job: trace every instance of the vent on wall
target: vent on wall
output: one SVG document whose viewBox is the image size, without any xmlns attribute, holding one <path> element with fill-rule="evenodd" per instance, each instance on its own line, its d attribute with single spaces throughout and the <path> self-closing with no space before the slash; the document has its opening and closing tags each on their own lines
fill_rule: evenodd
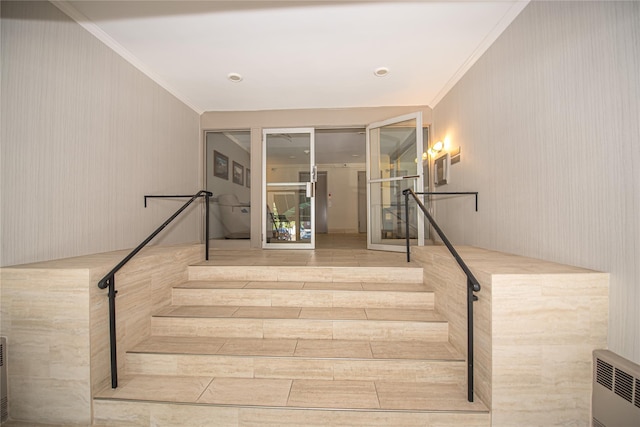
<svg viewBox="0 0 640 427">
<path fill-rule="evenodd" d="M 0 422 L 6 421 L 8 417 L 8 400 L 7 385 L 6 348 L 6 338 L 1 336 L 0 341 L 0 367 L 1 371 L 0 376 L 0 381 L 1 385 L 0 388 L 1 392 L 0 399 L 1 397 L 0 406 Z"/>
<path fill-rule="evenodd" d="M 617 427 L 640 426 L 640 366 L 607 350 L 595 350 L 593 354 L 593 365 L 594 366 L 592 404 L 593 427 Z"/>
</svg>

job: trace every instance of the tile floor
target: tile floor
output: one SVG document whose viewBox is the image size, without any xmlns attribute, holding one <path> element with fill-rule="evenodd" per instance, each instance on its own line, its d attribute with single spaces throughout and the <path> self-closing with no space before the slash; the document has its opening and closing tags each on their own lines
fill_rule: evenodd
<svg viewBox="0 0 640 427">
<path fill-rule="evenodd" d="M 461 386 L 452 384 L 434 387 L 424 383 L 411 383 L 387 381 L 289 379 L 267 378 L 230 378 L 203 376 L 149 376 L 140 375 L 130 378 L 121 378 L 118 389 L 106 389 L 97 398 L 146 400 L 150 394 L 155 399 L 179 403 L 218 404 L 231 404 L 245 406 L 296 408 L 347 408 L 392 410 L 445 411 L 470 410 L 485 411 L 486 407 L 480 402 L 468 403 Z"/>
<path fill-rule="evenodd" d="M 290 266 L 365 266 L 407 267 L 406 253 L 400 252 L 367 251 L 366 246 L 366 234 L 318 234 L 316 240 L 316 250 L 246 249 L 210 249 L 210 265 L 246 265 L 261 266 L 265 265 Z"/>
</svg>

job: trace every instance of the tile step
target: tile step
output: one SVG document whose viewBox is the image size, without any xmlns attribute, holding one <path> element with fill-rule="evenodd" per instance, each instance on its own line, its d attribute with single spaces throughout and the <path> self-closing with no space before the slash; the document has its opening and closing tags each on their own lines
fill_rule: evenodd
<svg viewBox="0 0 640 427">
<path fill-rule="evenodd" d="M 95 399 L 93 403 L 94 413 L 93 427 L 119 427 L 142 426 L 169 427 L 184 427 L 187 419 L 189 427 L 333 427 L 337 426 L 350 427 L 387 427 L 391 426 L 414 427 L 491 427 L 489 411 L 404 411 L 324 409 L 316 409 L 194 404 L 104 399 Z"/>
<path fill-rule="evenodd" d="M 258 281 L 236 280 L 188 280 L 176 285 L 175 288 L 196 289 L 205 289 L 209 288 L 226 289 L 293 289 L 316 290 L 337 290 L 360 291 L 383 291 L 406 292 L 430 292 L 433 290 L 421 282 L 417 283 L 388 282 L 378 283 L 354 281 L 350 282 L 319 282 L 298 280 L 296 281 Z"/>
<path fill-rule="evenodd" d="M 419 267 L 378 267 L 374 266 L 358 267 L 312 266 L 237 265 L 217 265 L 210 263 L 205 262 L 187 267 L 189 280 L 251 281 L 272 281 L 297 282 L 303 276 L 306 281 L 321 282 L 356 282 L 379 283 L 423 283 L 423 269 Z"/>
<path fill-rule="evenodd" d="M 118 389 L 105 388 L 94 397 L 94 424 L 107 423 L 116 426 L 119 420 L 146 425 L 173 425 L 170 421 L 149 423 L 148 416 L 169 417 L 175 416 L 156 405 L 155 410 L 149 405 L 172 404 L 181 404 L 184 411 L 180 412 L 181 420 L 189 419 L 190 426 L 212 421 L 200 416 L 211 415 L 218 411 L 204 408 L 219 408 L 220 418 L 216 418 L 216 425 L 335 425 L 334 414 L 353 411 L 354 421 L 359 419 L 358 425 L 369 425 L 368 416 L 378 420 L 374 425 L 429 425 L 427 414 L 448 414 L 443 420 L 458 419 L 460 423 L 441 425 L 488 426 L 489 413 L 485 405 L 477 399 L 474 403 L 467 402 L 465 389 L 459 385 L 452 385 L 382 381 L 362 381 L 241 378 L 222 378 L 210 376 L 139 376 L 121 377 Z M 240 424 L 242 418 L 256 410 L 266 418 L 254 418 L 256 424 Z M 408 414 L 414 414 L 416 418 L 408 417 L 409 423 L 388 423 L 392 420 L 401 420 Z M 463 423 L 464 415 L 469 415 L 468 423 Z M 311 419 L 309 410 L 317 412 Z M 267 409 L 274 412 L 268 415 Z M 248 410 L 243 414 L 237 411 Z M 193 411 L 187 407 L 193 405 Z"/>
<path fill-rule="evenodd" d="M 259 288 L 260 282 L 206 282 L 199 281 L 182 284 L 172 289 L 172 305 L 237 305 L 287 307 L 401 308 L 406 309 L 434 309 L 435 294 L 425 289 L 409 291 L 409 284 L 403 284 L 400 290 L 389 290 L 390 284 L 366 284 L 356 283 L 350 284 L 342 282 L 335 284 L 333 289 L 316 282 L 264 282 Z"/>
<path fill-rule="evenodd" d="M 447 343 L 403 342 L 382 342 L 335 340 L 236 339 L 176 337 L 151 337 L 126 354 L 126 373 L 141 375 L 209 375 L 218 377 L 270 378 L 320 379 L 335 380 L 396 380 L 400 381 L 457 384 L 464 382 L 467 362 Z"/>
<path fill-rule="evenodd" d="M 444 321 L 406 320 L 383 320 L 351 319 L 343 320 L 327 319 L 318 315 L 308 318 L 301 318 L 299 313 L 303 313 L 302 309 L 298 312 L 294 308 L 288 318 L 284 318 L 280 308 L 276 318 L 263 307 L 259 313 L 255 309 L 251 315 L 251 307 L 240 307 L 248 317 L 212 317 L 204 315 L 199 317 L 173 315 L 159 315 L 151 317 L 151 335 L 160 336 L 174 336 L 244 338 L 320 339 L 398 341 L 413 341 L 418 340 L 448 342 L 448 323 Z M 203 310 L 213 310 L 213 307 L 204 307 Z"/>
<path fill-rule="evenodd" d="M 164 308 L 155 313 L 153 317 L 196 318 L 233 318 L 256 319 L 289 319 L 312 320 L 359 320 L 382 321 L 431 322 L 447 322 L 442 315 L 432 309 L 365 308 L 334 307 L 269 306 L 207 305 L 171 305 Z"/>
<path fill-rule="evenodd" d="M 173 336 L 151 336 L 134 347 L 128 352 L 133 353 L 181 354 L 192 355 L 226 355 L 284 357 L 343 358 L 371 359 L 440 360 L 464 360 L 464 356 L 459 353 L 452 345 L 446 342 L 343 340 L 334 339 L 320 340 L 290 339 L 257 339 L 235 338 L 187 337 Z"/>
</svg>

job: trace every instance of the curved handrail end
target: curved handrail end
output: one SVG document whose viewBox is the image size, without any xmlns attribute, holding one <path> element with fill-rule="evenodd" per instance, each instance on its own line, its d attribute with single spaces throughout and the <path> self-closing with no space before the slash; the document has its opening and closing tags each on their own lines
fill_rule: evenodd
<svg viewBox="0 0 640 427">
<path fill-rule="evenodd" d="M 98 282 L 98 287 L 101 289 L 106 289 L 108 286 L 108 281 L 106 277 Z"/>
</svg>

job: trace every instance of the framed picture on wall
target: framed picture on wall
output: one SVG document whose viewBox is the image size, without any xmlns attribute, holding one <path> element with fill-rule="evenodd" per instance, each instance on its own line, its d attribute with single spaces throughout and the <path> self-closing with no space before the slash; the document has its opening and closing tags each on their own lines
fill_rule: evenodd
<svg viewBox="0 0 640 427">
<path fill-rule="evenodd" d="M 251 186 L 251 173 L 249 168 L 247 168 L 246 171 L 246 187 L 250 188 Z"/>
<path fill-rule="evenodd" d="M 229 174 L 229 169 L 228 167 L 229 161 L 228 157 L 224 155 L 219 152 L 214 150 L 214 160 L 213 158 L 214 165 L 214 169 L 213 173 L 215 177 L 218 177 L 223 179 L 228 180 Z"/>
<path fill-rule="evenodd" d="M 234 160 L 233 165 L 233 182 L 240 185 L 244 185 L 244 167 L 236 162 Z"/>
</svg>

